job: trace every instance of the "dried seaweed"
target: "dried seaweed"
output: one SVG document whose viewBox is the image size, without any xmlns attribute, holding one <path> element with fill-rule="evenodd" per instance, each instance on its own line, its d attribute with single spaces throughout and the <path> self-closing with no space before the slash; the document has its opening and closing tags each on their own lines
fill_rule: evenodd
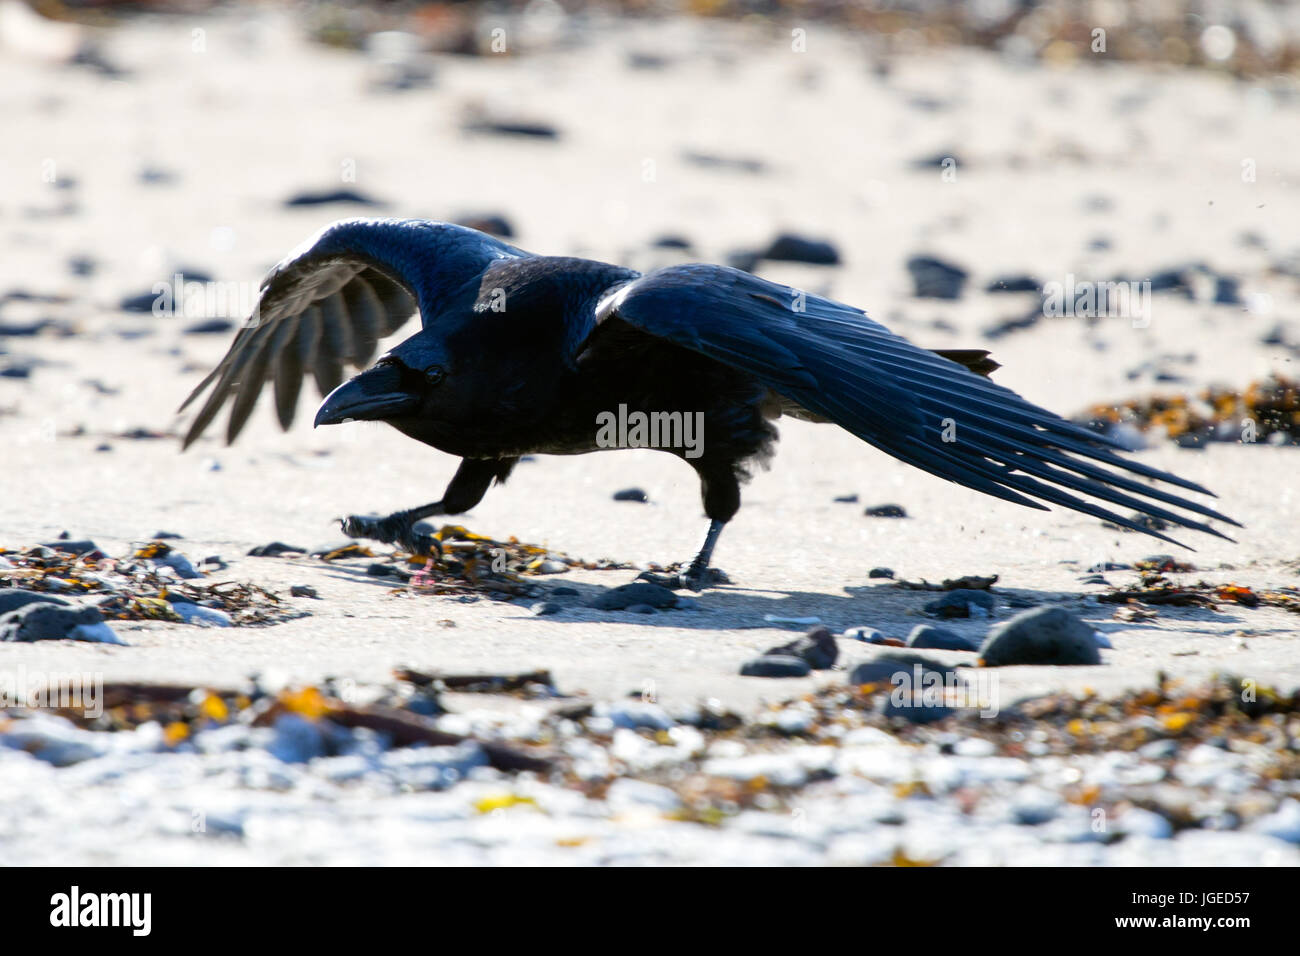
<svg viewBox="0 0 1300 956">
<path fill-rule="evenodd" d="M 0 587 L 11 587 L 63 597 L 98 596 L 94 603 L 108 620 L 159 620 L 183 622 L 172 606 L 180 601 L 225 612 L 234 625 L 270 625 L 301 616 L 305 613 L 284 605 L 276 593 L 252 583 L 231 581 L 210 582 L 207 578 L 184 579 L 157 562 L 171 554 L 171 547 L 158 539 L 143 546 L 127 558 L 110 558 L 97 549 L 78 553 L 53 547 L 39 546 L 23 550 L 0 549 Z"/>
</svg>

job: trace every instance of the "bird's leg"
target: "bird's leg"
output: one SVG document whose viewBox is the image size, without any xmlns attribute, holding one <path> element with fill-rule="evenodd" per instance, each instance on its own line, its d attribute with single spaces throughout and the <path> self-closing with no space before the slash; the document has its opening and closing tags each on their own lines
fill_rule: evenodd
<svg viewBox="0 0 1300 956">
<path fill-rule="evenodd" d="M 721 532 L 726 522 L 716 519 L 712 519 L 703 543 L 699 551 L 686 568 L 677 574 L 661 575 L 650 572 L 644 572 L 638 576 L 638 580 L 645 580 L 673 590 L 686 589 L 699 592 L 713 584 L 728 583 L 728 579 L 724 573 L 717 569 L 708 567 Z"/>
<path fill-rule="evenodd" d="M 351 537 L 373 540 L 388 544 L 396 544 L 415 555 L 441 554 L 441 547 L 433 536 L 417 532 L 414 527 L 417 522 L 431 516 L 463 513 L 479 503 L 495 478 L 503 481 L 513 467 L 515 460 L 467 459 L 462 461 L 440 500 L 420 507 L 396 512 L 384 517 L 353 515 L 340 520 L 342 532 Z"/>
<path fill-rule="evenodd" d="M 683 571 L 675 575 L 656 575 L 646 572 L 637 577 L 675 590 L 686 588 L 697 592 L 715 583 L 730 583 L 723 571 L 708 567 L 723 527 L 734 517 L 740 506 L 740 487 L 734 462 L 727 460 L 717 461 L 702 459 L 692 463 L 700 477 L 702 499 L 706 516 L 710 518 L 710 525 L 699 552 Z"/>
</svg>

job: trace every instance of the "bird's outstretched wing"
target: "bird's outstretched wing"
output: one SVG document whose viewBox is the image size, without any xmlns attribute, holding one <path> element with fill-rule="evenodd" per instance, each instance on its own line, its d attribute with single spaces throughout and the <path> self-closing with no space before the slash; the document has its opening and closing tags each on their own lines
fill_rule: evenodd
<svg viewBox="0 0 1300 956">
<path fill-rule="evenodd" d="M 718 265 L 683 265 L 657 271 L 613 291 L 598 303 L 594 336 L 605 326 L 630 326 L 749 372 L 785 399 L 835 423 L 895 457 L 938 476 L 1018 504 L 1044 509 L 1044 500 L 1179 544 L 1166 536 L 1071 492 L 1076 492 L 1159 519 L 1221 537 L 1227 537 L 1204 522 L 1161 505 L 1170 505 L 1198 515 L 1238 524 L 1210 508 L 1133 477 L 1155 479 L 1208 495 L 1212 493 L 1194 483 L 1119 456 L 1112 441 L 1032 404 L 1015 393 L 942 356 L 914 345 L 867 317 L 861 310 Z"/>
<path fill-rule="evenodd" d="M 268 376 L 273 380 L 278 421 L 286 430 L 292 422 L 303 378 L 313 376 L 322 397 L 343 381 L 345 363 L 362 369 L 373 357 L 377 342 L 402 326 L 418 309 L 426 320 L 437 310 L 437 301 L 483 272 L 495 260 L 528 255 L 506 243 L 467 227 L 421 220 L 353 219 L 339 221 L 321 230 L 273 268 L 261 284 L 258 303 L 219 365 L 198 385 L 181 406 L 182 411 L 210 386 L 211 390 L 183 440 L 186 448 L 205 430 L 229 398 L 234 398 L 225 436 L 230 444 L 242 429 Z"/>
</svg>

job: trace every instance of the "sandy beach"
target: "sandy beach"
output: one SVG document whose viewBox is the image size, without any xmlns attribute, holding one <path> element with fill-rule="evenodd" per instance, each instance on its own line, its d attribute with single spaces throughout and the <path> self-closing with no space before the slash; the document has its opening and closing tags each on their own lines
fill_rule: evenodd
<svg viewBox="0 0 1300 956">
<path fill-rule="evenodd" d="M 217 427 L 182 455 L 177 405 L 224 353 L 232 334 L 194 334 L 206 307 L 161 317 L 120 307 L 180 273 L 251 295 L 268 267 L 320 227 L 341 216 L 507 217 L 519 247 L 649 268 L 689 260 L 721 262 L 788 232 L 833 243 L 839 266 L 761 261 L 759 274 L 851 303 L 923 346 L 992 349 L 998 382 L 1065 416 L 1134 398 L 1297 376 L 1300 335 L 1298 104 L 1293 85 L 1143 64 L 1031 64 L 965 47 L 880 57 L 861 38 L 810 25 L 805 53 L 792 50 L 788 29 L 689 19 L 616 22 L 593 17 L 510 20 L 511 56 L 417 56 L 431 80 L 410 90 L 382 89 L 377 57 L 314 43 L 284 14 L 260 10 L 198 17 L 146 17 L 90 34 L 121 77 L 0 46 L 0 106 L 8 141 L 0 152 L 0 369 L 27 369 L 0 379 L 0 546 L 11 553 L 67 535 L 124 558 L 165 530 L 190 562 L 221 556 L 209 579 L 251 582 L 281 595 L 293 618 L 267 627 L 201 627 L 170 621 L 110 620 L 123 646 L 64 640 L 0 644 L 0 669 L 101 675 L 103 680 L 213 688 L 310 686 L 332 679 L 381 688 L 402 665 L 440 674 L 550 672 L 564 699 L 617 707 L 634 695 L 671 719 L 706 700 L 753 721 L 834 687 L 883 648 L 841 636 L 837 668 L 790 680 L 740 677 L 740 664 L 808 628 L 768 618 L 815 618 L 837 635 L 861 626 L 904 640 L 935 595 L 895 584 L 996 574 L 993 616 L 942 622 L 974 640 L 1027 605 L 1064 604 L 1108 639 L 1100 667 L 998 667 L 999 706 L 1058 693 L 1113 697 L 1154 687 L 1160 673 L 1195 688 L 1229 674 L 1289 694 L 1300 688 L 1300 616 L 1281 606 L 1160 607 L 1149 619 L 1117 620 L 1106 589 L 1138 582 L 1131 567 L 1088 582 L 1089 569 L 1168 553 L 1195 566 L 1175 579 L 1271 592 L 1300 587 L 1296 446 L 1221 440 L 1186 449 L 1152 431 L 1137 459 L 1212 488 L 1236 541 L 1177 533 L 1194 553 L 1063 510 L 1032 512 L 924 475 L 831 426 L 784 420 L 776 460 L 751 482 L 715 557 L 733 583 L 692 596 L 694 607 L 645 615 L 579 606 L 648 566 L 689 559 L 705 529 L 695 474 L 674 458 L 647 450 L 528 461 L 458 523 L 477 533 L 627 567 L 538 576 L 537 587 L 572 586 L 581 598 L 557 615 L 537 616 L 534 601 L 432 596 L 366 572 L 371 562 L 247 554 L 274 540 L 309 548 L 341 538 L 334 519 L 436 500 L 456 461 L 376 424 L 310 428 L 317 395 L 306 385 L 295 428 L 282 434 L 265 399 L 237 444 L 226 446 Z M 202 749 L 167 755 L 139 739 L 64 767 L 4 748 L 0 860 L 28 859 L 55 828 L 97 833 L 55 852 L 57 862 L 118 863 L 133 845 L 147 859 L 176 862 L 640 862 L 897 862 L 899 853 L 956 863 L 1300 863 L 1297 778 L 1264 785 L 1233 764 L 1236 784 L 1184 780 L 1202 802 L 1255 794 L 1255 815 L 1237 809 L 1241 832 L 1135 824 L 1120 841 L 1082 842 L 1057 834 L 1080 801 L 1039 827 L 1005 812 L 942 845 L 956 812 L 936 796 L 902 826 L 870 822 L 898 812 L 897 783 L 947 774 L 921 740 L 859 742 L 904 762 L 884 776 L 843 768 L 817 791 L 739 813 L 730 824 L 664 823 L 677 803 L 628 783 L 621 799 L 485 770 L 454 788 L 383 795 L 383 814 L 311 760 L 256 771 L 285 777 L 262 785 L 231 757 L 209 792 Z M 1024 329 L 990 337 L 991 327 L 1039 309 L 1038 294 L 984 291 L 998 277 L 1147 279 L 1169 269 L 1190 277 L 1187 290 L 1150 293 L 1146 319 L 1045 317 Z M 505 725 L 542 721 L 554 701 L 447 691 L 448 725 L 513 739 Z M 204 801 L 233 808 L 229 839 L 197 844 L 182 823 L 126 823 L 130 808 L 164 808 L 167 821 Z M 933 255 L 970 273 L 956 300 L 916 298 L 906 261 Z M 72 774 L 81 786 L 134 795 L 94 818 L 72 797 L 49 797 Z M 799 830 L 790 799 L 827 818 L 871 805 L 855 832 Z M 552 125 L 554 138 L 465 131 L 468 117 Z M 1049 774 L 1026 758 L 1025 772 L 991 784 L 1005 809 Z M 342 189 L 380 204 L 285 205 L 294 194 Z M 499 792 L 525 793 L 545 811 L 492 804 Z M 653 743 L 658 719 L 611 725 Z M 141 775 L 134 790 L 101 768 L 116 761 Z M 868 518 L 865 506 L 899 504 L 907 518 Z M 926 651 L 946 666 L 973 664 L 971 653 Z M 342 836 L 359 822 L 379 834 L 367 845 Z M 761 748 L 794 765 L 798 741 Z M 993 781 L 973 750 L 962 773 Z M 644 775 L 643 757 L 624 754 L 623 776 Z M 1134 821 L 1160 807 L 1125 797 Z M 647 504 L 612 499 L 631 486 L 647 492 Z M 685 238 L 689 251 L 654 245 L 663 236 Z M 1015 837 L 982 852 L 1001 826 Z M 744 836 L 795 826 L 794 836 Z"/>
</svg>

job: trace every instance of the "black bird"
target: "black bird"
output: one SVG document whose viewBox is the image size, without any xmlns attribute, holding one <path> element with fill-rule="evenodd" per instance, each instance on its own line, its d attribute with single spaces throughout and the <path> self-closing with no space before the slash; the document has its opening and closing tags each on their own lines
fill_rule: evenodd
<svg viewBox="0 0 1300 956">
<path fill-rule="evenodd" d="M 1193 515 L 1238 524 L 1213 509 L 1133 476 L 1212 494 L 1193 482 L 1121 457 L 1110 439 L 1036 406 L 984 376 L 998 366 L 982 351 L 929 352 L 899 337 L 858 309 L 721 266 L 693 263 L 642 274 L 619 266 L 578 258 L 536 256 L 471 228 L 431 221 L 357 218 L 328 225 L 271 270 L 261 287 L 259 303 L 220 364 L 195 389 L 181 409 L 210 390 L 183 443 L 192 444 L 231 398 L 227 443 L 238 435 L 269 378 L 281 427 L 292 423 L 301 383 L 310 374 L 324 397 L 314 424 L 381 420 L 423 443 L 463 459 L 439 501 L 381 518 L 344 518 L 343 531 L 427 554 L 435 542 L 413 529 L 421 518 L 467 511 L 526 454 L 581 454 L 601 449 L 600 424 L 615 413 L 702 413 L 702 439 L 694 451 L 677 440 L 662 448 L 691 464 L 699 476 L 709 528 L 701 550 L 673 585 L 699 588 L 712 580 L 709 564 L 722 527 L 736 514 L 749 467 L 770 457 L 777 434 L 771 422 L 782 414 L 839 426 L 906 463 L 978 491 L 1034 508 L 1052 502 L 1176 544 L 1170 537 L 1071 492 L 1220 537 L 1227 537 Z M 419 312 L 421 329 L 346 383 L 344 365 L 366 368 L 379 341 Z"/>
</svg>

